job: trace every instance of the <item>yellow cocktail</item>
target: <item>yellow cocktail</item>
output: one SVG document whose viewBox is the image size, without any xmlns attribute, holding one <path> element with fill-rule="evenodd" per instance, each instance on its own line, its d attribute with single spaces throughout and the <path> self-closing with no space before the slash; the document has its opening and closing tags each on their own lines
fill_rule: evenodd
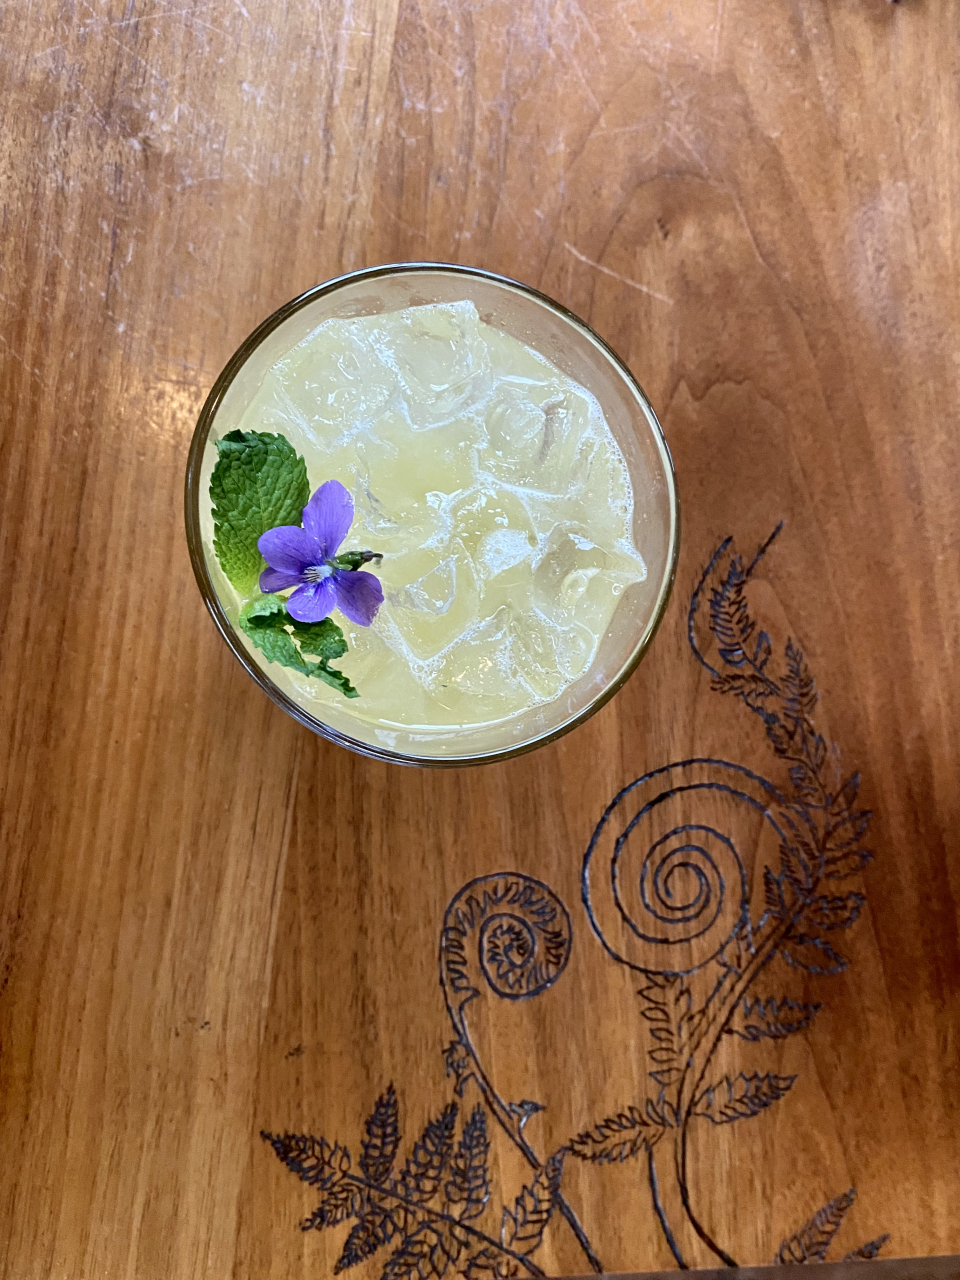
<svg viewBox="0 0 960 1280">
<path fill-rule="evenodd" d="M 220 607 L 252 662 L 306 716 L 365 749 L 440 762 L 521 749 L 575 722 L 613 683 L 604 654 L 613 631 L 618 650 L 632 656 L 663 605 L 676 546 L 676 510 L 668 456 L 646 402 L 645 452 L 623 435 L 622 394 L 606 405 L 549 338 L 539 348 L 537 330 L 505 308 L 500 316 L 470 272 L 435 267 L 443 287 L 426 298 L 387 287 L 371 314 L 317 314 L 313 325 L 299 308 L 246 357 L 210 414 L 199 470 L 200 494 L 212 470 L 215 440 L 230 431 L 277 433 L 304 459 L 311 491 L 333 479 L 352 495 L 355 515 L 343 548 L 370 548 L 384 557 L 375 567 L 385 598 L 371 626 L 361 626 L 334 612 L 349 649 L 336 663 L 361 696 L 346 701 L 336 688 L 265 658 L 237 629 L 240 612 L 252 592 L 235 590 L 218 571 L 210 526 L 197 495 L 204 562 Z M 529 306 L 520 286 L 479 276 L 484 289 L 515 289 Z M 636 535 L 649 532 L 653 517 L 661 532 L 653 539 Z"/>
</svg>

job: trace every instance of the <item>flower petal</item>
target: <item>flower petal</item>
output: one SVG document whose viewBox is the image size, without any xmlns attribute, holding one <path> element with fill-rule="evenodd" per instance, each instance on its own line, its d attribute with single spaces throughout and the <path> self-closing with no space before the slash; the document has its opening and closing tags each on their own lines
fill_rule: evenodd
<svg viewBox="0 0 960 1280">
<path fill-rule="evenodd" d="M 314 540 L 307 531 L 296 526 L 280 526 L 264 532 L 258 540 L 258 549 L 272 568 L 300 575 L 305 568 L 322 562 L 323 556 L 319 551 Z"/>
<path fill-rule="evenodd" d="M 268 568 L 260 574 L 259 586 L 261 593 L 268 594 L 281 591 L 300 584 L 302 580 L 300 573 L 282 569 Z"/>
<path fill-rule="evenodd" d="M 362 626 L 370 626 L 383 600 L 383 591 L 379 579 L 372 574 L 362 571 L 337 571 L 331 580 L 335 585 L 337 607 L 351 621 Z"/>
<path fill-rule="evenodd" d="M 327 617 L 337 603 L 337 595 L 332 577 L 316 583 L 305 583 L 287 599 L 286 605 L 288 613 L 295 619 L 302 622 L 318 622 Z"/>
<path fill-rule="evenodd" d="M 335 556 L 352 523 L 354 515 L 354 505 L 351 495 L 342 484 L 335 480 L 330 480 L 321 485 L 310 499 L 303 511 L 304 528 L 314 540 L 320 551 L 320 560 Z"/>
</svg>

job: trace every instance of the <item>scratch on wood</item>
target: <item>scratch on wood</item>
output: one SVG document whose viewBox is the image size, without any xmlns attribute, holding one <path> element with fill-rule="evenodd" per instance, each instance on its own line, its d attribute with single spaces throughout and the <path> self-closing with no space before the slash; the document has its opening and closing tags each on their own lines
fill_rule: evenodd
<svg viewBox="0 0 960 1280">
<path fill-rule="evenodd" d="M 669 305 L 673 305 L 674 300 L 641 283 L 635 281 L 601 264 L 590 259 L 581 253 L 573 246 L 567 242 L 563 242 L 565 249 L 581 262 L 641 292 L 657 299 Z"/>
<path fill-rule="evenodd" d="M 723 21 L 725 0 L 717 0 L 717 7 L 716 16 L 714 24 L 714 40 L 712 58 L 712 70 L 715 71 L 717 65 Z"/>
<path fill-rule="evenodd" d="M 567 12 L 572 14 L 587 31 L 597 48 L 601 48 L 601 41 L 595 29 L 589 21 L 578 0 L 571 0 L 567 7 Z"/>
<path fill-rule="evenodd" d="M 571 49 L 564 50 L 567 61 L 571 66 L 579 79 L 588 98 L 597 114 L 597 119 L 601 127 L 606 127 L 603 108 L 579 62 Z M 558 61 L 558 55 L 551 44 L 547 49 L 547 53 L 554 61 Z"/>
</svg>

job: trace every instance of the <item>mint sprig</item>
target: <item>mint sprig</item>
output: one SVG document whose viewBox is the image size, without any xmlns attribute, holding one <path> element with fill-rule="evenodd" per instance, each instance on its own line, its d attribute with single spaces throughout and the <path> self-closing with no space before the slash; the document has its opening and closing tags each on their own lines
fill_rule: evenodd
<svg viewBox="0 0 960 1280">
<path fill-rule="evenodd" d="M 349 698 L 359 697 L 358 691 L 343 673 L 329 666 L 329 662 L 343 656 L 348 648 L 341 629 L 330 618 L 314 623 L 300 622 L 289 615 L 282 599 L 275 595 L 262 595 L 249 602 L 240 612 L 239 625 L 244 632 L 269 661 L 278 663 L 305 675 L 318 678 Z M 303 655 L 316 656 L 320 661 L 308 663 Z"/>
<path fill-rule="evenodd" d="M 283 525 L 301 525 L 303 508 L 309 499 L 310 492 L 305 461 L 283 435 L 234 430 L 216 442 L 219 456 L 211 477 L 210 490 L 214 523 L 214 549 L 226 577 L 241 594 L 248 595 L 254 591 L 265 562 L 257 547 L 258 538 L 267 530 Z"/>
</svg>

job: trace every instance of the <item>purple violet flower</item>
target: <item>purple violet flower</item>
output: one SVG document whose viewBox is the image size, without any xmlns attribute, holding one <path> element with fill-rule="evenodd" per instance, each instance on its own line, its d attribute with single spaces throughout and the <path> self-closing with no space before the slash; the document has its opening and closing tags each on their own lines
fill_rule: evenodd
<svg viewBox="0 0 960 1280">
<path fill-rule="evenodd" d="M 330 480 L 320 486 L 303 509 L 303 527 L 280 526 L 267 531 L 258 539 L 258 548 L 269 566 L 260 576 L 260 591 L 273 594 L 291 587 L 298 587 L 285 602 L 290 616 L 301 622 L 319 622 L 337 608 L 354 624 L 370 626 L 383 600 L 383 591 L 378 578 L 370 573 L 337 565 L 334 559 L 353 521 L 354 505 L 351 495 L 337 480 Z"/>
</svg>

